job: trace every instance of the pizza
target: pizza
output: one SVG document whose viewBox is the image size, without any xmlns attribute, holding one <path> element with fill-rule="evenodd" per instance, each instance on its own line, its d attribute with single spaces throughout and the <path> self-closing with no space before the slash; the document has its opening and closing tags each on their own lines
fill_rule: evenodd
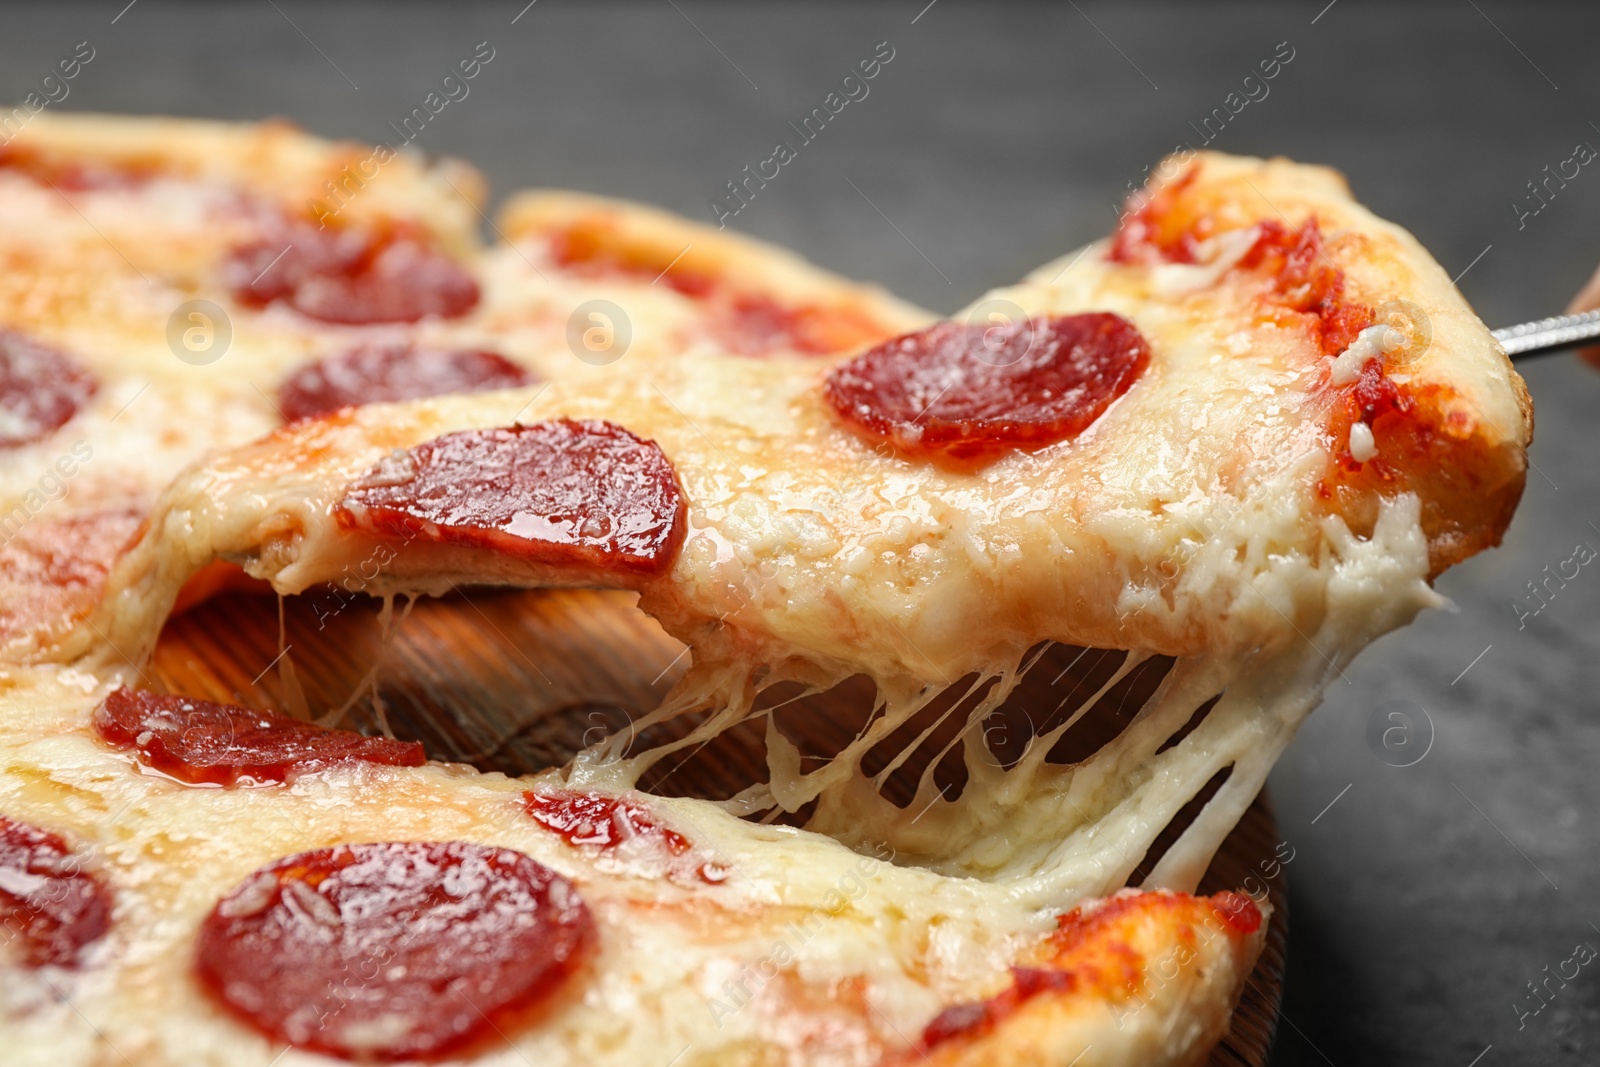
<svg viewBox="0 0 1600 1067">
<path fill-rule="evenodd" d="M 1220 1037 L 1263 942 L 1270 903 L 1235 891 L 1195 896 L 1201 874 L 1326 686 L 1364 645 L 1441 602 L 1430 581 L 1502 537 L 1522 490 L 1532 411 L 1519 377 L 1444 273 L 1409 234 L 1362 209 L 1331 170 L 1212 154 L 1166 162 L 1111 235 L 942 321 L 751 242 L 630 205 L 559 192 L 512 197 L 487 249 L 472 238 L 477 182 L 455 164 L 396 159 L 322 231 L 301 202 L 361 152 L 285 129 L 100 118 L 37 122 L 0 163 L 0 212 L 8 212 L 5 377 L 13 498 L 42 532 L 29 563 L 12 560 L 0 725 L 0 913 L 9 932 L 0 1018 L 19 1062 L 173 1064 L 366 1062 L 760 1064 L 1200 1064 Z M 392 601 L 480 585 L 620 587 L 690 651 L 691 665 L 660 707 L 558 767 L 520 779 L 427 760 L 419 745 L 322 721 L 156 692 L 141 673 L 166 617 L 225 583 L 295 595 L 331 584 Z M 1024 687 L 1049 644 L 1119 653 L 1011 752 L 991 749 L 982 724 Z M 718 802 L 640 790 L 660 761 L 748 727 L 765 731 L 765 769 Z M 774 693 L 815 693 L 855 679 L 871 682 L 872 713 L 830 752 L 809 751 L 779 728 Z M 197 298 L 225 311 L 237 360 L 191 368 L 161 338 L 169 307 Z M 58 510 L 28 509 L 29 474 L 80 438 L 92 445 Z M 1062 755 L 1109 698 L 1134 702 L 1117 731 L 1069 759 Z M 149 259 L 60 243 L 74 216 Z M 161 379 L 143 419 L 133 421 L 136 382 Z M 912 796 L 891 798 L 886 782 L 910 767 Z"/>
<path fill-rule="evenodd" d="M 0 442 L 10 458 L 0 478 L 0 643 L 24 659 L 70 627 L 94 601 L 106 567 L 164 487 L 185 465 L 211 450 L 244 443 L 288 422 L 352 402 L 521 386 L 591 371 L 627 351 L 633 363 L 714 344 L 749 353 L 843 351 L 924 324 L 931 317 L 867 286 L 851 285 L 786 254 L 638 207 L 568 194 L 525 194 L 503 220 L 510 238 L 491 254 L 479 241 L 484 182 L 464 163 L 385 158 L 380 180 L 354 189 L 348 169 L 373 153 L 369 146 L 325 143 L 281 123 L 239 125 L 158 119 L 47 116 L 0 148 L 0 344 L 11 403 L 0 420 Z M 587 316 L 571 331 L 574 311 L 598 301 L 629 305 L 639 343 L 600 335 Z M 730 280 L 711 291 L 703 259 L 722 263 Z M 238 580 L 220 567 L 194 589 Z M 343 191 L 337 216 L 326 215 L 333 188 Z"/>
</svg>

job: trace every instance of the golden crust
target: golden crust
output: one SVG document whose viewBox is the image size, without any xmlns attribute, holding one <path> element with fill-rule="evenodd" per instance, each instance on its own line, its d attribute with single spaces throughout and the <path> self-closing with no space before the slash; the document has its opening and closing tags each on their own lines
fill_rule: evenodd
<svg viewBox="0 0 1600 1067">
<path fill-rule="evenodd" d="M 1327 510 L 1342 515 L 1357 529 L 1370 532 L 1380 498 L 1411 490 L 1421 497 L 1432 575 L 1500 541 L 1523 490 L 1532 431 L 1532 405 L 1523 380 L 1446 274 L 1409 232 L 1372 214 L 1353 199 L 1344 177 L 1330 168 L 1297 164 L 1284 159 L 1260 160 L 1205 152 L 1190 161 L 1165 160 L 1156 173 L 1180 175 L 1154 194 L 1181 224 L 1204 220 L 1215 234 L 1275 221 L 1292 229 L 1315 217 L 1327 239 L 1323 259 L 1343 273 L 1345 300 L 1375 310 L 1378 319 L 1408 333 L 1408 348 L 1385 357 L 1387 375 L 1411 410 L 1372 422 L 1376 448 L 1389 470 L 1368 466 L 1354 477 L 1339 473 L 1329 479 Z M 1332 431 L 1348 435 L 1348 419 Z"/>
<path fill-rule="evenodd" d="M 333 209 L 340 223 L 369 224 L 402 217 L 420 224 L 455 255 L 474 252 L 487 186 L 477 169 L 447 156 L 429 160 L 414 152 L 379 150 L 359 142 L 317 139 L 286 120 L 234 123 L 175 118 L 50 112 L 33 119 L 6 147 L 71 162 L 97 161 L 120 167 L 224 183 L 280 205 L 294 215 L 314 219 Z"/>
<path fill-rule="evenodd" d="M 918 1046 L 891 1059 L 892 1067 L 923 1063 L 933 1067 L 1186 1067 L 1202 1063 L 1223 1034 L 1265 940 L 1266 921 L 1254 900 L 1230 892 L 1207 898 L 1180 894 L 1128 891 L 1065 916 L 1058 932 L 1018 963 L 1011 985 L 975 1012 L 960 1007 L 940 1018 L 968 1024 L 939 1029 L 938 1020 Z M 1030 986 L 1046 990 L 1019 1000 L 1019 990 Z"/>
<path fill-rule="evenodd" d="M 511 242 L 560 236 L 572 247 L 598 252 L 595 258 L 651 277 L 693 286 L 694 278 L 714 279 L 739 292 L 768 296 L 789 307 L 815 307 L 842 321 L 829 334 L 837 340 L 833 350 L 848 353 L 891 334 L 914 330 L 932 321 L 932 314 L 899 300 L 876 285 L 849 283 L 774 245 L 643 205 L 571 191 L 529 190 L 512 195 L 502 210 L 497 229 Z"/>
<path fill-rule="evenodd" d="M 1402 300 L 1421 310 L 1422 323 L 1410 322 L 1408 332 L 1424 326 L 1427 338 L 1420 351 L 1404 350 L 1390 376 L 1415 406 L 1401 418 L 1376 422 L 1373 427 L 1379 453 L 1398 454 L 1394 479 L 1366 487 L 1366 501 L 1343 493 L 1341 502 L 1360 528 L 1369 529 L 1375 509 L 1371 496 L 1411 490 L 1421 497 L 1433 574 L 1500 542 L 1520 498 L 1527 473 L 1526 451 L 1532 440 L 1534 408 L 1523 380 L 1442 268 L 1407 230 L 1374 216 L 1351 198 L 1344 177 L 1326 168 L 1303 168 L 1281 159 L 1259 163 L 1208 157 L 1203 165 L 1219 196 L 1241 195 L 1236 183 L 1253 184 L 1274 211 L 1309 212 L 1329 220 L 1330 252 L 1344 271 L 1352 298 L 1380 310 Z M 1415 312 L 1403 308 L 1395 318 L 1404 330 Z"/>
</svg>

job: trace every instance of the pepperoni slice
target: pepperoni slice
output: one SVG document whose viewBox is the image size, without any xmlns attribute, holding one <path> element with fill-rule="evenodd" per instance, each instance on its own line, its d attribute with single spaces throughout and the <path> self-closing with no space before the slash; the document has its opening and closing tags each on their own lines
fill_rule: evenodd
<svg viewBox="0 0 1600 1067">
<path fill-rule="evenodd" d="M 524 793 L 525 806 L 530 816 L 574 846 L 592 848 L 603 851 L 617 848 L 626 841 L 641 837 L 656 838 L 669 853 L 680 855 L 689 851 L 692 846 L 684 836 L 659 824 L 646 808 L 625 799 L 600 793 L 559 790 L 541 790 Z"/>
<path fill-rule="evenodd" d="M 486 548 L 538 563 L 652 577 L 665 571 L 684 536 L 684 504 L 674 471 L 659 446 L 607 421 L 558 419 L 530 425 L 452 433 L 385 458 L 353 486 L 334 513 L 342 527 L 409 539 L 419 536 L 439 542 Z"/>
<path fill-rule="evenodd" d="M 1011 448 L 1035 448 L 1078 436 L 1127 391 L 1148 365 L 1150 349 L 1134 325 L 1110 312 L 1028 320 L 1007 328 L 948 322 L 887 341 L 835 369 L 825 382 L 824 397 L 844 422 L 864 437 L 885 441 L 912 455 L 967 461 L 992 458 Z"/>
<path fill-rule="evenodd" d="M 24 525 L 17 526 L 17 509 L 0 519 L 0 530 L 11 534 L 0 546 L 0 642 L 23 637 L 47 641 L 68 628 L 98 605 L 108 572 L 143 520 L 142 513 L 123 509 L 108 509 L 55 518 L 40 514 L 27 518 L 29 507 L 43 508 L 50 498 L 37 490 L 24 497 L 20 507 Z M 57 461 L 56 472 L 73 471 L 84 454 L 76 445 L 70 453 Z"/>
<path fill-rule="evenodd" d="M 59 835 L 0 815 L 0 929 L 20 953 L 23 964 L 32 967 L 47 965 L 70 967 L 78 963 L 84 949 L 104 934 L 109 925 L 111 903 L 109 891 L 99 880 L 83 868 L 82 861 Z"/>
<path fill-rule="evenodd" d="M 407 344 L 358 346 L 297 369 L 279 389 L 279 408 L 288 421 L 296 421 L 348 406 L 517 387 L 537 382 L 537 376 L 498 353 L 482 350 L 425 348 Z"/>
<path fill-rule="evenodd" d="M 116 746 L 136 750 L 144 764 L 187 783 L 228 785 L 283 781 L 337 764 L 356 761 L 396 766 L 421 766 L 426 760 L 421 744 L 363 736 L 350 731 L 329 729 L 271 712 L 208 702 L 181 696 L 118 688 L 111 693 L 95 714 L 95 725 L 102 739 Z"/>
<path fill-rule="evenodd" d="M 659 823 L 646 807 L 621 797 L 596 792 L 544 789 L 524 793 L 525 810 L 534 820 L 575 847 L 605 855 L 625 850 L 653 861 L 672 875 L 688 875 L 708 884 L 721 884 L 728 874 L 718 863 L 694 861 L 692 841 L 680 833 Z"/>
<path fill-rule="evenodd" d="M 219 902 L 201 924 L 197 950 L 197 971 L 204 986 L 233 1012 L 271 1037 L 302 1049 L 367 1061 L 439 1056 L 505 1033 L 552 996 L 581 959 L 594 927 L 588 910 L 571 882 L 519 852 L 460 842 L 408 842 L 346 845 L 293 855 L 260 869 Z"/>
<path fill-rule="evenodd" d="M 428 316 L 457 317 L 471 310 L 479 302 L 479 286 L 465 268 L 433 247 L 425 238 L 401 230 L 381 235 L 349 228 L 319 228 L 303 222 L 285 222 L 268 237 L 236 247 L 222 266 L 224 280 L 241 303 L 257 308 L 281 301 L 303 314 L 325 322 L 356 325 L 386 322 L 413 322 Z"/>
<path fill-rule="evenodd" d="M 98 382 L 89 372 L 63 353 L 13 331 L 0 330 L 0 448 L 19 447 L 42 439 L 66 423 L 97 392 Z"/>
</svg>

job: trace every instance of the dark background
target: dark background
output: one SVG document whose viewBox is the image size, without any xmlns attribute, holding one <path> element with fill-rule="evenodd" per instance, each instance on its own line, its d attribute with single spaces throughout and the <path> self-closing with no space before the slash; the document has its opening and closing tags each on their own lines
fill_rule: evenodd
<svg viewBox="0 0 1600 1067">
<path fill-rule="evenodd" d="M 709 197 L 779 140 L 882 40 L 895 59 L 731 224 L 945 312 L 1108 230 L 1126 184 L 1181 141 L 1201 144 L 1196 125 L 1285 41 L 1295 57 L 1221 132 L 1212 147 L 1334 164 L 1369 206 L 1418 234 L 1492 326 L 1557 312 L 1600 259 L 1600 164 L 1589 165 L 1521 228 L 1513 203 L 1582 141 L 1600 148 L 1600 7 L 1481 0 L 1409 5 L 1359 3 L 994 5 L 958 0 L 796 6 L 680 0 L 581 5 L 571 0 L 438 5 L 257 3 L 190 5 L 110 0 L 92 4 L 0 6 L 0 99 L 17 101 L 83 39 L 97 51 L 59 107 L 241 119 L 287 115 L 318 134 L 377 141 L 482 40 L 496 51 L 466 99 L 448 106 L 418 139 L 421 148 L 474 160 L 499 194 L 520 186 L 565 186 L 636 198 L 710 220 Z M 1585 568 L 1521 629 L 1513 603 L 1583 542 L 1600 549 L 1598 374 L 1558 356 L 1525 368 L 1539 417 L 1526 498 L 1503 548 L 1440 580 L 1460 611 L 1432 613 L 1366 652 L 1296 741 L 1273 778 L 1281 835 L 1290 845 L 1291 967 L 1273 1064 L 1572 1064 L 1600 1062 L 1600 964 L 1551 989 L 1540 1012 L 1526 984 L 1561 968 L 1583 941 L 1600 949 L 1596 694 L 1600 691 L 1600 561 Z"/>
</svg>

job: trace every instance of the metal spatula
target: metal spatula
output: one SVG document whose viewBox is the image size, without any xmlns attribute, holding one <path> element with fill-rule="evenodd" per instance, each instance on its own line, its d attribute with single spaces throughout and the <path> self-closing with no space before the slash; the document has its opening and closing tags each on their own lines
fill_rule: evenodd
<svg viewBox="0 0 1600 1067">
<path fill-rule="evenodd" d="M 1600 309 L 1581 313 L 1552 317 L 1495 330 L 1493 334 L 1514 362 L 1579 346 L 1588 343 L 1600 343 Z"/>
</svg>

